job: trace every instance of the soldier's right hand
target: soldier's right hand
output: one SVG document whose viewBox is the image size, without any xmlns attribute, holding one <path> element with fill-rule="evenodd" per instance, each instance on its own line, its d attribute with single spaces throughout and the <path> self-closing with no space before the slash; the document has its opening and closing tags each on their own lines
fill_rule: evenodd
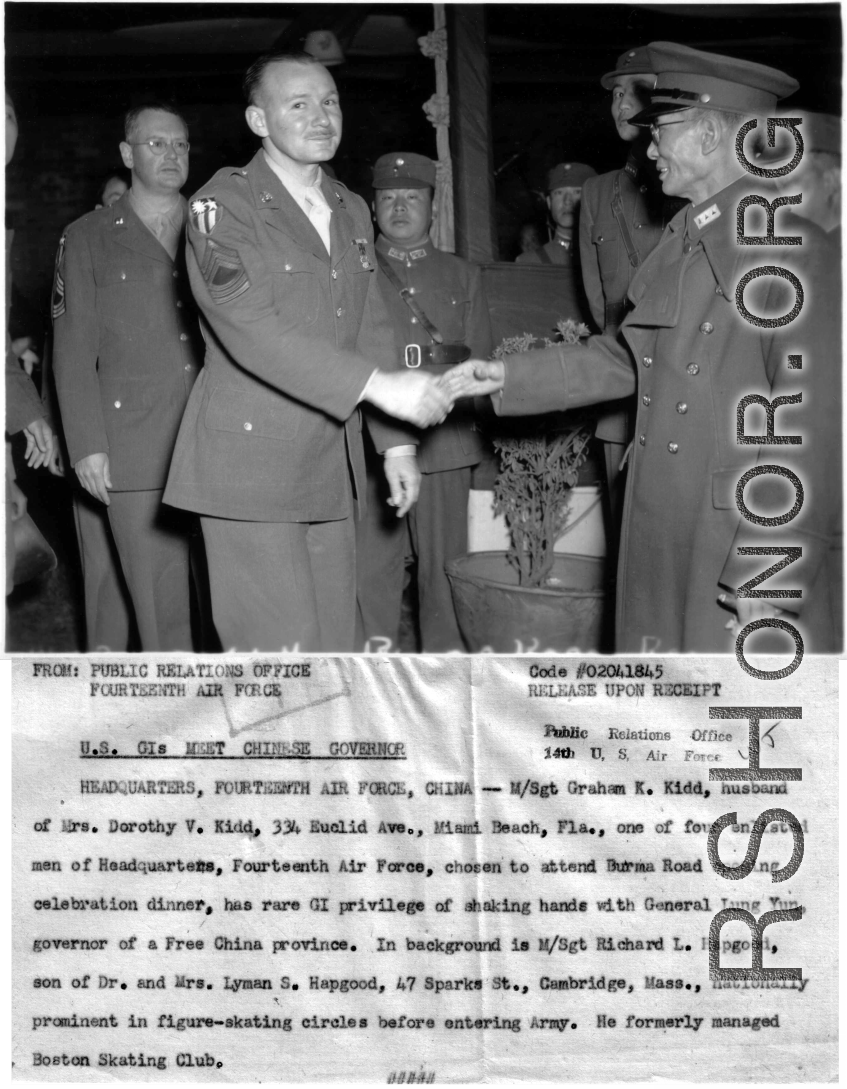
<svg viewBox="0 0 847 1089">
<path fill-rule="evenodd" d="M 83 458 L 76 462 L 74 467 L 81 485 L 88 493 L 108 506 L 110 502 L 107 490 L 112 487 L 111 483 L 108 454 L 103 453 L 94 453 Z"/>
<path fill-rule="evenodd" d="M 415 370 L 406 370 L 401 372 L 374 371 L 363 393 L 363 399 L 371 402 L 389 415 L 421 427 L 427 427 L 443 422 L 453 405 L 453 399 L 441 388 L 437 379 L 430 374 Z"/>
</svg>

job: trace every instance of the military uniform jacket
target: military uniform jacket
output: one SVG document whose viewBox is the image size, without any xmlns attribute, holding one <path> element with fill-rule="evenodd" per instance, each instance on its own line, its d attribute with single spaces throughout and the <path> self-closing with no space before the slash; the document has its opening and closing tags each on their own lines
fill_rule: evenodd
<svg viewBox="0 0 847 1089">
<path fill-rule="evenodd" d="M 492 349 L 489 313 L 479 269 L 461 258 L 439 250 L 429 241 L 409 251 L 379 236 L 376 245 L 403 286 L 413 289 L 416 301 L 447 342 L 464 343 L 471 349 L 471 358 L 487 359 Z M 460 402 L 442 425 L 417 433 L 419 468 L 427 474 L 476 464 L 481 460 L 483 445 L 469 409 Z M 405 346 L 410 344 L 431 345 L 432 341 L 397 290 L 380 269 L 379 283 L 393 326 L 398 360 L 403 360 Z M 423 366 L 436 373 L 447 370 L 447 366 Z"/>
<path fill-rule="evenodd" d="M 624 168 L 586 179 L 583 185 L 580 209 L 579 242 L 583 281 L 593 320 L 600 331 L 614 333 L 622 321 L 626 308 L 627 291 L 639 265 L 660 241 L 665 226 L 662 216 L 662 195 L 655 178 L 648 182 L 647 168 L 631 154 Z M 616 187 L 620 192 L 621 214 L 639 260 L 638 264 L 632 264 L 614 207 Z"/>
<path fill-rule="evenodd" d="M 114 206 L 90 212 L 66 228 L 57 257 L 53 299 L 54 333 L 54 374 L 63 427 L 71 464 L 95 452 L 108 454 L 113 490 L 140 490 L 164 488 L 175 439 L 200 360 L 198 327 L 181 252 L 176 262 L 136 215 L 125 194 Z"/>
<path fill-rule="evenodd" d="M 613 335 L 622 321 L 627 307 L 627 290 L 640 264 L 657 245 L 663 233 L 662 195 L 654 176 L 651 185 L 646 176 L 647 168 L 630 154 L 624 169 L 589 178 L 583 184 L 580 211 L 579 241 L 583 284 L 593 321 L 599 330 Z M 597 421 L 596 434 L 600 440 L 625 444 L 628 440 L 628 412 L 622 407 L 605 413 Z M 616 190 L 620 193 L 620 214 L 639 260 L 633 265 L 615 212 Z"/>
<path fill-rule="evenodd" d="M 837 308 L 829 305 L 826 289 L 802 268 L 803 251 L 736 244 L 736 208 L 742 196 L 758 190 L 754 179 L 744 177 L 701 206 L 678 212 L 634 279 L 628 295 L 635 307 L 624 320 L 620 338 L 593 337 L 586 348 L 551 349 L 509 362 L 500 411 L 506 414 L 525 414 L 637 394 L 637 415 L 624 508 L 617 591 L 617 650 L 632 652 L 731 652 L 734 639 L 724 628 L 729 615 L 716 602 L 722 586 L 734 590 L 776 560 L 738 557 L 737 546 L 801 546 L 803 558 L 766 585 L 802 590 L 803 598 L 785 606 L 802 614 L 840 525 L 839 347 Z M 806 288 L 802 313 L 786 328 L 762 329 L 741 318 L 735 305 L 736 286 L 746 270 L 765 263 L 796 270 Z M 800 513 L 782 528 L 763 528 L 740 517 L 735 490 L 741 475 L 759 463 L 784 465 L 800 477 L 806 495 Z M 739 399 L 751 394 L 766 397 L 802 394 L 802 405 L 778 408 L 775 433 L 801 435 L 802 445 L 738 445 L 736 413 Z M 792 309 L 795 291 L 780 278 L 757 278 L 745 289 L 746 304 L 754 314 L 782 316 Z M 790 511 L 795 489 L 766 475 L 746 488 L 746 502 L 757 515 Z M 748 409 L 747 434 L 763 434 L 762 409 Z M 814 632 L 806 648 L 828 649 L 826 633 Z M 802 353 L 803 369 L 789 369 L 789 353 Z"/>
<path fill-rule="evenodd" d="M 365 201 L 324 175 L 323 193 L 331 209 L 331 255 L 309 220 L 259 152 L 246 167 L 221 169 L 189 204 L 188 267 L 207 345 L 204 371 L 193 392 L 181 428 L 164 499 L 172 505 L 227 519 L 263 521 L 316 521 L 340 519 L 350 515 L 350 462 L 359 496 L 364 496 L 364 461 L 358 400 L 374 368 L 394 367 L 392 331 L 377 284 L 376 259 Z M 382 450 L 393 443 L 376 426 L 375 443 Z"/>
<path fill-rule="evenodd" d="M 518 255 L 515 263 L 530 264 L 549 264 L 570 267 L 578 267 L 577 244 L 575 238 L 566 245 L 554 239 L 544 244 L 539 251 L 529 251 Z M 542 249 L 547 258 L 541 256 Z"/>
</svg>

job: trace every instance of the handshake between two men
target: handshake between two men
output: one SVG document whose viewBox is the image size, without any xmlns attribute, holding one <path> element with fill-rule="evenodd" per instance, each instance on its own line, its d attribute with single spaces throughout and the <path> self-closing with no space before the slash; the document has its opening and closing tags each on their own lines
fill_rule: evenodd
<svg viewBox="0 0 847 1089">
<path fill-rule="evenodd" d="M 401 372 L 375 371 L 363 392 L 362 399 L 368 401 L 389 415 L 421 427 L 430 427 L 443 422 L 459 398 L 495 393 L 504 386 L 505 368 L 503 362 L 471 359 L 454 367 L 437 377 L 424 371 L 408 370 Z"/>
</svg>

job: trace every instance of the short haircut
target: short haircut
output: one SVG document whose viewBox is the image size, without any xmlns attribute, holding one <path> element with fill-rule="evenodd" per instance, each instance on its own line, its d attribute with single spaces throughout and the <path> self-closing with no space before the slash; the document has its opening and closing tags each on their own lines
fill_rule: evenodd
<svg viewBox="0 0 847 1089">
<path fill-rule="evenodd" d="M 172 103 L 157 101 L 150 101 L 131 108 L 126 112 L 124 120 L 124 130 L 126 143 L 131 143 L 137 131 L 140 115 L 147 111 L 153 111 L 169 113 L 179 119 L 188 131 L 188 125 L 184 117 Z"/>
<path fill-rule="evenodd" d="M 306 65 L 323 64 L 320 60 L 305 51 L 292 49 L 273 52 L 262 55 L 248 68 L 243 79 L 242 87 L 248 105 L 258 105 L 258 99 L 265 71 L 273 64 L 283 62 L 291 62 Z"/>
</svg>

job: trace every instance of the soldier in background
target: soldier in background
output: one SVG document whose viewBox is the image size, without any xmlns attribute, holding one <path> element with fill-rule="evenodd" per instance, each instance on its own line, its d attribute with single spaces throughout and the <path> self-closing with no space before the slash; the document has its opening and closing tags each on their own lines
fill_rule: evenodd
<svg viewBox="0 0 847 1089">
<path fill-rule="evenodd" d="M 85 494 L 78 496 L 76 514 L 84 581 L 88 647 L 125 650 L 126 624 L 121 588 L 111 576 L 113 558 L 103 552 L 114 547 L 127 585 L 143 651 L 192 649 L 189 597 L 189 519 L 162 506 L 162 493 L 181 417 L 199 367 L 199 332 L 185 273 L 183 235 L 186 207 L 180 191 L 188 176 L 189 135 L 184 120 L 169 106 L 149 105 L 128 112 L 120 155 L 132 174 L 132 187 L 113 205 L 89 213 L 68 227 L 60 245 L 54 290 L 54 378 L 69 456 Z M 104 507 L 108 511 L 109 535 L 100 521 Z"/>
<path fill-rule="evenodd" d="M 536 263 L 558 265 L 576 268 L 579 264 L 577 220 L 583 185 L 586 180 L 596 176 L 596 171 L 586 164 L 565 162 L 553 167 L 548 173 L 545 187 L 547 208 L 554 227 L 553 238 L 538 250 L 522 252 L 516 259 L 517 263 Z"/>
<path fill-rule="evenodd" d="M 416 434 L 418 464 L 422 474 L 418 501 L 402 522 L 389 516 L 379 498 L 381 471 L 370 448 L 368 486 L 372 498 L 357 533 L 359 620 L 365 640 L 390 640 L 390 649 L 397 649 L 406 554 L 416 559 L 419 624 L 423 652 L 437 653 L 464 649 L 444 565 L 467 552 L 467 513 L 472 467 L 482 458 L 483 444 L 467 408 L 457 407 L 443 424 Z M 398 151 L 380 157 L 373 168 L 374 208 L 380 233 L 376 241 L 380 290 L 393 324 L 397 355 L 409 367 L 418 367 L 437 375 L 470 355 L 488 357 L 492 348 L 489 315 L 479 269 L 459 257 L 436 249 L 430 238 L 436 165 L 425 156 Z"/>
<path fill-rule="evenodd" d="M 619 137 L 629 146 L 625 167 L 584 180 L 579 228 L 579 239 L 583 284 L 593 320 L 598 330 L 614 335 L 626 312 L 626 291 L 642 260 L 657 246 L 664 227 L 663 200 L 654 165 L 648 158 L 649 134 L 629 122 L 649 101 L 649 92 L 655 83 L 646 46 L 626 51 L 619 57 L 615 69 L 601 77 L 601 85 L 612 93 L 611 112 Z M 596 425 L 596 438 L 602 442 L 607 486 L 607 541 L 609 555 L 616 554 L 623 500 L 623 480 L 618 478 L 629 438 L 631 405 L 628 401 L 616 406 L 606 406 Z"/>
</svg>

